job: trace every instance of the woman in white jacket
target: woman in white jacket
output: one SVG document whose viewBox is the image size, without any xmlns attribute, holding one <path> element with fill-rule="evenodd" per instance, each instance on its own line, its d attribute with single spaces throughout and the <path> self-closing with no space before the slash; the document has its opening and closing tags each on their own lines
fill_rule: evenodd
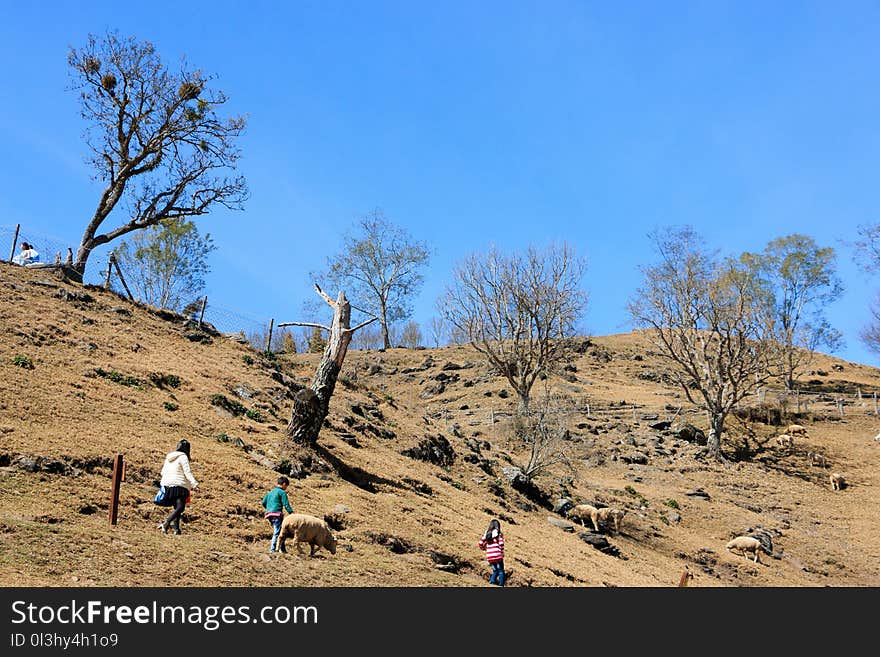
<svg viewBox="0 0 880 657">
<path fill-rule="evenodd" d="M 170 452 L 166 457 L 162 467 L 160 485 L 166 488 L 166 496 L 171 502 L 174 508 L 167 518 L 158 527 L 163 533 L 167 533 L 168 529 L 173 526 L 175 534 L 180 534 L 180 517 L 184 511 L 189 494 L 191 490 L 198 490 L 198 483 L 192 474 L 189 461 L 190 449 L 190 443 L 184 439 L 179 441 L 175 451 Z"/>
</svg>

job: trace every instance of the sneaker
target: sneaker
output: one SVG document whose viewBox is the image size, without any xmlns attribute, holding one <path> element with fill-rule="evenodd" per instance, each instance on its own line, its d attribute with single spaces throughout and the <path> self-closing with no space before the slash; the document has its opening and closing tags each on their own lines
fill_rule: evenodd
<svg viewBox="0 0 880 657">
<path fill-rule="evenodd" d="M 167 528 L 164 522 L 158 525 L 157 528 L 158 529 L 164 533 L 167 533 Z"/>
</svg>

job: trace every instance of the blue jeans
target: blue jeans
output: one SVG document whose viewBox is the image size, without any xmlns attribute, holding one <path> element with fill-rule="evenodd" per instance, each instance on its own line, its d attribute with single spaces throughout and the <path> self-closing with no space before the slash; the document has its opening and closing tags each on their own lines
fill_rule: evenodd
<svg viewBox="0 0 880 657">
<path fill-rule="evenodd" d="M 496 584 L 503 587 L 504 585 L 504 568 L 503 561 L 496 562 L 490 563 L 493 569 L 489 582 L 491 584 Z"/>
<path fill-rule="evenodd" d="M 280 516 L 276 518 L 272 518 L 268 519 L 273 528 L 273 533 L 271 541 L 270 548 L 269 552 L 274 552 L 276 549 L 277 543 L 281 530 L 283 519 L 284 518 Z"/>
</svg>

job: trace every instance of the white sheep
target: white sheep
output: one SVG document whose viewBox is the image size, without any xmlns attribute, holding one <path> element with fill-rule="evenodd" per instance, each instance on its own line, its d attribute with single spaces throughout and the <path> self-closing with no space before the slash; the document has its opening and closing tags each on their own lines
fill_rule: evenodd
<svg viewBox="0 0 880 657">
<path fill-rule="evenodd" d="M 779 447 L 784 447 L 793 448 L 793 437 L 788 434 L 781 434 L 776 437 L 776 442 Z"/>
<path fill-rule="evenodd" d="M 293 537 L 297 553 L 301 555 L 301 544 L 306 543 L 310 545 L 310 556 L 314 556 L 317 549 L 322 547 L 326 549 L 332 554 L 336 554 L 337 541 L 324 520 L 307 514 L 288 514 L 283 521 L 279 536 L 279 551 L 285 552 L 285 540 L 288 536 Z"/>
<path fill-rule="evenodd" d="M 839 473 L 833 473 L 829 475 L 829 479 L 833 490 L 840 490 L 846 486 L 846 481 L 843 475 Z"/>
<path fill-rule="evenodd" d="M 808 434 L 806 427 L 797 424 L 793 424 L 788 426 L 785 433 L 789 435 L 796 435 L 807 436 Z"/>
<path fill-rule="evenodd" d="M 626 511 L 615 509 L 608 507 L 597 508 L 587 504 L 578 504 L 569 511 L 568 517 L 580 520 L 582 525 L 586 528 L 586 520 L 590 519 L 595 530 L 599 532 L 599 522 L 613 525 L 615 531 L 619 531 Z"/>
<path fill-rule="evenodd" d="M 878 433 L 874 438 L 873 440 L 876 442 L 880 442 L 880 433 Z"/>
<path fill-rule="evenodd" d="M 726 548 L 729 551 L 737 550 L 745 557 L 749 553 L 753 553 L 755 563 L 760 563 L 759 552 L 765 549 L 760 541 L 752 536 L 746 536 L 742 535 L 733 539 L 727 543 Z"/>
</svg>

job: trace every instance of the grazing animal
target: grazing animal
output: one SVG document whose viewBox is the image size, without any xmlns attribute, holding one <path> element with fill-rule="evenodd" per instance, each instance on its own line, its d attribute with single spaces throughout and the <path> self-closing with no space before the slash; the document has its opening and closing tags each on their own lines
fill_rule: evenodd
<svg viewBox="0 0 880 657">
<path fill-rule="evenodd" d="M 788 426 L 785 433 L 789 435 L 796 435 L 807 436 L 808 434 L 806 427 L 797 424 L 793 424 Z"/>
<path fill-rule="evenodd" d="M 309 557 L 314 556 L 317 549 L 323 547 L 332 554 L 336 554 L 337 541 L 324 520 L 305 514 L 289 514 L 283 520 L 278 540 L 279 550 L 285 553 L 285 538 L 292 537 L 298 554 L 301 554 L 301 544 L 306 543 L 310 545 Z"/>
<path fill-rule="evenodd" d="M 781 434 L 776 437 L 776 442 L 779 447 L 793 447 L 793 437 L 788 434 Z"/>
<path fill-rule="evenodd" d="M 587 504 L 580 504 L 572 508 L 569 512 L 568 517 L 581 521 L 582 526 L 586 527 L 586 520 L 590 519 L 595 530 L 599 532 L 599 521 L 614 526 L 615 531 L 619 531 L 626 511 L 615 509 L 608 507 L 597 508 Z"/>
<path fill-rule="evenodd" d="M 840 490 L 847 485 L 845 479 L 843 475 L 839 473 L 832 473 L 829 477 L 830 482 L 833 490 Z"/>
<path fill-rule="evenodd" d="M 825 456 L 816 452 L 810 451 L 807 455 L 810 462 L 812 466 L 819 466 L 824 468 L 827 467 L 827 460 Z"/>
<path fill-rule="evenodd" d="M 760 563 L 759 554 L 764 548 L 761 541 L 751 536 L 738 536 L 727 543 L 726 548 L 729 551 L 737 550 L 746 558 L 748 553 L 754 554 L 754 563 Z"/>
<path fill-rule="evenodd" d="M 873 440 L 876 442 L 880 442 L 880 433 L 878 433 L 874 438 Z"/>
</svg>

